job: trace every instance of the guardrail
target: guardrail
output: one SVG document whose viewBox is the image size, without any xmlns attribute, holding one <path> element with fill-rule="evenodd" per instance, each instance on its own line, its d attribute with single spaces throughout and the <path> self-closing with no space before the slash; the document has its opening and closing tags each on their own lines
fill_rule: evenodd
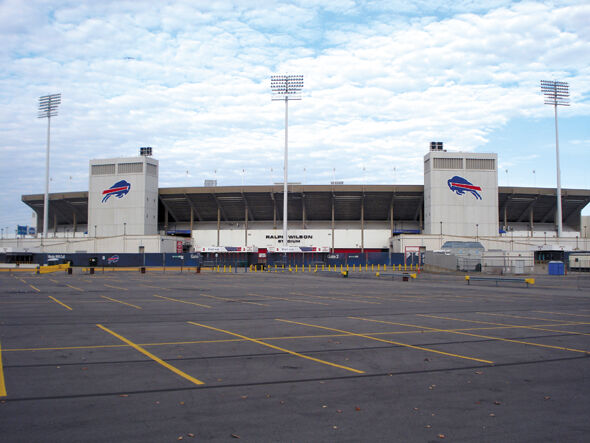
<svg viewBox="0 0 590 443">
<path fill-rule="evenodd" d="M 535 278 L 521 278 L 499 277 L 482 277 L 465 275 L 465 279 L 469 286 L 471 281 L 494 281 L 497 287 L 499 282 L 509 282 L 526 283 L 527 288 L 530 285 L 535 284 Z"/>
</svg>

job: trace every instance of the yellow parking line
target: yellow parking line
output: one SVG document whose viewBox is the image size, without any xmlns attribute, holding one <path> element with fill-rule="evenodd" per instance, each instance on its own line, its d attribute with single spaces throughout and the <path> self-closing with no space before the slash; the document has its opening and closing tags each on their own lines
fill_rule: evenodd
<svg viewBox="0 0 590 443">
<path fill-rule="evenodd" d="M 140 284 L 140 286 L 151 288 L 154 288 L 162 290 L 170 291 L 172 289 L 166 288 L 164 288 L 151 285 L 144 284 Z"/>
<path fill-rule="evenodd" d="M 230 298 L 215 296 L 210 295 L 201 293 L 200 296 L 209 298 L 235 302 L 239 303 L 252 304 L 262 306 L 269 306 L 268 304 L 264 304 L 260 303 L 237 300 Z"/>
<path fill-rule="evenodd" d="M 30 287 L 38 292 L 41 292 L 39 289 L 34 286 L 30 284 L 29 285 Z"/>
<path fill-rule="evenodd" d="M 488 322 L 477 321 L 469 320 L 462 320 L 474 323 L 487 324 L 501 326 L 509 326 L 513 328 L 530 329 L 534 330 L 538 330 L 550 332 L 555 332 L 567 334 L 579 335 L 583 335 L 590 336 L 590 334 L 581 332 L 550 329 L 544 326 L 548 326 L 549 327 L 556 326 L 551 324 L 547 325 L 542 325 L 542 327 L 538 325 L 511 325 L 502 323 Z M 573 322 L 566 324 L 572 326 L 579 325 L 581 322 Z M 523 319 L 527 319 L 527 317 L 517 316 L 510 316 Z M 478 313 L 476 314 L 487 314 L 485 313 Z M 534 320 L 535 318 L 529 318 Z"/>
<path fill-rule="evenodd" d="M 281 300 L 292 302 L 297 302 L 309 304 L 315 304 L 329 306 L 329 303 L 315 302 L 296 299 L 292 299 L 281 297 L 272 296 L 264 295 L 250 293 L 247 295 L 252 296 L 265 298 Z"/>
<path fill-rule="evenodd" d="M 142 308 L 136 305 L 128 303 L 112 298 L 104 296 L 101 296 L 101 297 L 112 301 L 115 302 L 119 303 L 133 307 L 137 309 L 142 309 Z"/>
<path fill-rule="evenodd" d="M 537 343 L 519 340 L 503 338 L 463 332 L 444 330 L 433 328 L 426 328 L 428 327 L 414 325 L 414 327 L 418 327 L 422 328 L 429 329 L 440 332 L 447 332 L 455 334 L 465 335 L 494 340 L 503 341 L 522 344 L 541 347 L 562 350 L 579 353 L 590 354 L 590 351 L 576 349 L 550 345 L 546 345 Z M 455 318 L 438 316 L 429 315 L 423 314 L 415 314 L 419 316 L 451 320 L 458 321 L 470 321 Z M 385 322 L 384 323 L 394 324 L 396 323 Z"/>
<path fill-rule="evenodd" d="M 245 340 L 265 346 L 283 352 L 306 359 L 327 365 L 335 367 L 356 373 L 361 374 L 366 372 L 359 370 L 345 366 L 340 365 L 305 355 L 273 345 L 267 343 L 260 340 L 244 336 L 240 334 L 221 329 L 206 325 L 201 324 L 194 322 L 189 321 L 188 323 L 194 325 L 224 333 L 241 338 Z"/>
<path fill-rule="evenodd" d="M 2 357 L 1 342 L 0 345 L 0 397 L 8 396 L 7 395 L 3 371 Z"/>
<path fill-rule="evenodd" d="M 189 375 L 164 361 L 148 351 L 144 349 L 140 346 L 132 342 L 124 337 L 105 327 L 100 324 L 97 324 L 97 328 L 98 327 L 112 335 L 132 347 L 138 351 L 171 371 L 176 374 L 197 385 L 203 385 L 203 382 Z"/>
<path fill-rule="evenodd" d="M 207 308 L 211 308 L 211 306 L 182 300 L 166 297 L 155 294 L 154 293 L 154 297 L 162 298 L 163 299 L 180 303 L 182 303 L 194 305 L 201 307 Z"/>
<path fill-rule="evenodd" d="M 128 291 L 128 289 L 126 288 L 115 286 L 106 284 L 102 284 L 105 286 L 110 288 L 123 290 Z"/>
<path fill-rule="evenodd" d="M 553 319 L 536 317 L 522 316 L 507 314 L 490 313 L 484 312 L 477 312 L 477 314 L 493 316 L 516 318 L 522 319 L 539 320 L 549 322 L 562 321 Z M 561 324 L 582 325 L 586 325 L 590 324 L 589 322 L 584 322 L 567 321 Z"/>
<path fill-rule="evenodd" d="M 372 304 L 382 304 L 379 302 L 374 302 L 363 300 L 356 300 L 348 298 L 344 298 L 325 296 L 321 296 L 301 293 L 293 292 L 289 293 L 292 295 L 308 297 L 326 299 L 336 300 L 341 301 L 345 301 L 357 303 Z"/>
<path fill-rule="evenodd" d="M 569 316 L 582 317 L 586 317 L 586 318 L 590 317 L 590 315 L 578 314 L 564 313 L 548 311 L 535 311 L 533 312 L 546 313 L 560 315 Z"/>
<path fill-rule="evenodd" d="M 52 296 L 48 296 L 57 303 L 61 305 L 70 310 L 74 310 L 72 308 L 60 301 Z"/>
<path fill-rule="evenodd" d="M 323 329 L 329 330 L 342 333 L 347 333 L 353 336 L 361 337 L 377 341 L 393 344 L 404 347 L 445 355 L 458 358 L 476 361 L 490 364 L 494 363 L 491 361 L 455 354 L 445 352 L 427 348 L 407 344 L 390 340 L 375 337 L 364 334 L 360 334 L 333 328 L 310 324 L 280 319 L 275 319 L 279 321 Z M 348 317 L 351 318 L 356 318 L 354 317 Z"/>
<path fill-rule="evenodd" d="M 70 285 L 66 283 L 66 287 L 67 286 L 71 288 L 79 291 L 84 292 L 84 290 L 80 288 Z"/>
</svg>

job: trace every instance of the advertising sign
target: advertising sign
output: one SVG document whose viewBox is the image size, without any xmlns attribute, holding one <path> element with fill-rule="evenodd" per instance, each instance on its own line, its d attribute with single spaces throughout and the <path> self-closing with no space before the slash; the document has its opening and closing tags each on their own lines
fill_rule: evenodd
<svg viewBox="0 0 590 443">
<path fill-rule="evenodd" d="M 176 241 L 176 252 L 178 253 L 182 253 L 183 251 L 183 241 Z"/>
</svg>

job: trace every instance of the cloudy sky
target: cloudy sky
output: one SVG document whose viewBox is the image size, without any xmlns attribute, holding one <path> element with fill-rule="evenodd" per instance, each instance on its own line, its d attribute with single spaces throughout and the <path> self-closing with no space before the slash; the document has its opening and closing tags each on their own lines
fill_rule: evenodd
<svg viewBox="0 0 590 443">
<path fill-rule="evenodd" d="M 140 146 L 152 146 L 160 165 L 160 187 L 203 185 L 204 179 L 217 179 L 219 185 L 266 184 L 283 180 L 284 104 L 270 100 L 270 76 L 275 73 L 304 74 L 305 84 L 302 100 L 289 103 L 289 180 L 324 185 L 335 179 L 346 183 L 423 184 L 422 162 L 430 141 L 443 141 L 448 150 L 499 153 L 499 185 L 555 187 L 555 137 L 552 107 L 544 105 L 538 81 L 556 79 L 569 82 L 572 106 L 559 108 L 562 186 L 590 189 L 590 81 L 590 6 L 587 1 L 427 0 L 350 0 L 234 1 L 162 0 L 158 1 L 0 0 L 0 226 L 14 230 L 16 224 L 30 224 L 31 212 L 21 201 L 21 194 L 44 193 L 45 148 L 47 120 L 37 118 L 38 96 L 59 92 L 63 95 L 58 117 L 52 120 L 50 192 L 88 190 L 88 159 L 136 155 Z"/>
</svg>

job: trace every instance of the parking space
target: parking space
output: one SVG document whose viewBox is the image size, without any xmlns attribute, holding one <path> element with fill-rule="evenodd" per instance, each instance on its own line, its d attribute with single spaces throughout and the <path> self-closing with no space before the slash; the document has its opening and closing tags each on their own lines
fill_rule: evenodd
<svg viewBox="0 0 590 443">
<path fill-rule="evenodd" d="M 537 287 L 466 285 L 460 277 L 424 275 L 410 282 L 325 276 L 262 273 L 242 274 L 196 274 L 167 272 L 146 274 L 0 275 L 0 426 L 8 439 L 26 441 L 105 440 L 104 424 L 117 439 L 171 441 L 179 439 L 225 440 L 239 437 L 251 441 L 286 440 L 397 440 L 426 441 L 435 439 L 497 441 L 511 435 L 513 440 L 583 440 L 589 429 L 590 400 L 584 394 L 590 387 L 590 294 L 568 279 L 557 290 L 553 281 L 541 279 Z M 537 425 L 523 429 L 523 420 Z"/>
</svg>

